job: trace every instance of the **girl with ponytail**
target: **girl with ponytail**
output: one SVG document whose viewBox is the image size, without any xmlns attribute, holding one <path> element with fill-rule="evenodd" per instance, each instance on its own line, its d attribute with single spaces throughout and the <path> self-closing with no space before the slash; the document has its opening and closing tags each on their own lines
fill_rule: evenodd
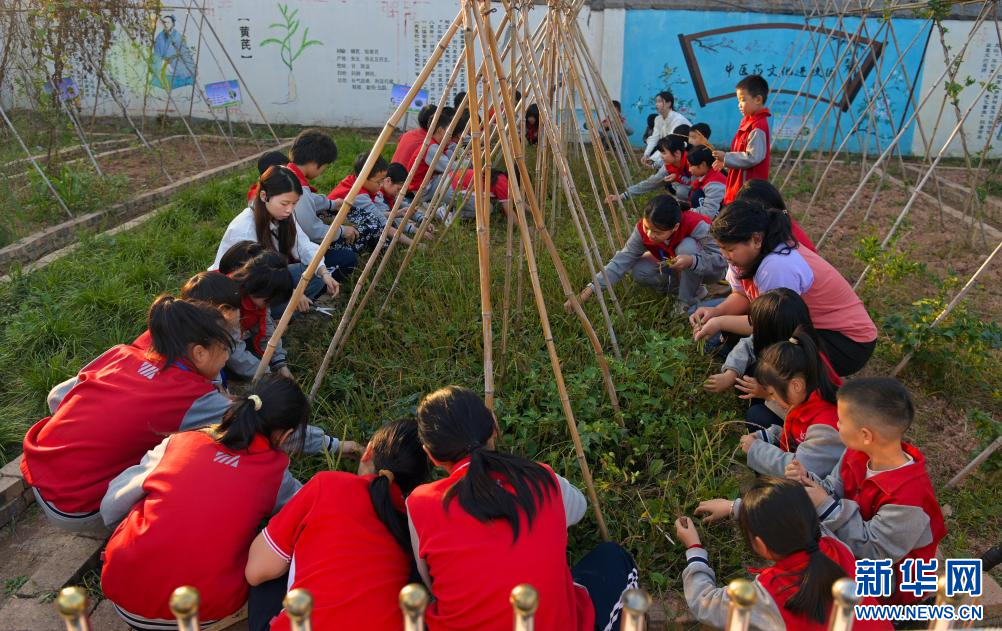
<svg viewBox="0 0 1002 631">
<path fill-rule="evenodd" d="M 803 298 L 826 353 L 838 375 L 847 376 L 861 369 L 873 353 L 876 344 L 877 330 L 862 302 L 848 283 L 834 267 L 810 249 L 801 246 L 793 235 L 790 217 L 783 209 L 766 207 L 756 202 L 737 199 L 722 210 L 713 221 L 712 233 L 729 265 L 726 277 L 733 292 L 718 306 L 698 308 L 690 318 L 696 340 L 712 338 L 721 333 L 743 337 L 752 333 L 748 315 L 751 301 L 767 291 L 782 287 L 793 290 Z"/>
<path fill-rule="evenodd" d="M 48 398 L 51 415 L 37 422 L 24 437 L 21 470 L 50 523 L 75 532 L 106 532 L 99 513 L 100 503 L 110 481 L 163 440 L 164 435 L 218 422 L 231 402 L 215 383 L 228 358 L 233 341 L 222 314 L 214 305 L 162 295 L 153 302 L 148 315 L 148 336 L 142 336 L 143 343 L 116 345 L 82 368 L 78 375 L 54 387 Z"/>
<path fill-rule="evenodd" d="M 786 629 L 802 631 L 825 631 L 831 613 L 833 584 L 841 577 L 855 578 L 855 558 L 847 547 L 835 538 L 823 535 L 815 508 L 803 487 L 797 482 L 776 478 L 763 477 L 756 480 L 751 488 L 743 494 L 738 521 L 748 547 L 758 556 L 774 563 L 769 567 L 753 571 L 756 575 L 753 584 L 758 596 L 752 611 L 750 628 L 760 630 Z M 717 587 L 715 574 L 709 564 L 709 554 L 702 545 L 693 519 L 683 516 L 676 521 L 676 532 L 681 544 L 686 546 L 687 565 L 682 575 L 685 596 L 690 609 L 700 623 L 716 628 L 724 628 L 730 605 L 726 587 Z M 857 620 L 852 628 L 864 631 L 891 631 L 891 622 Z M 861 604 L 877 605 L 875 598 L 865 597 Z"/>
<path fill-rule="evenodd" d="M 137 629 L 162 628 L 173 620 L 168 605 L 172 590 L 181 585 L 193 585 L 201 595 L 200 617 L 204 628 L 237 612 L 247 601 L 248 586 L 244 578 L 248 549 L 261 522 L 285 504 L 301 486 L 289 473 L 287 450 L 296 450 L 305 429 L 311 406 L 295 381 L 279 375 L 268 375 L 250 388 L 246 396 L 235 398 L 220 422 L 205 429 L 172 434 L 111 482 L 100 508 L 106 526 L 118 525 L 106 546 L 101 582 L 104 593 L 127 623 Z"/>
<path fill-rule="evenodd" d="M 539 593 L 539 608 L 535 617 L 537 628 L 591 631 L 595 626 L 619 628 L 612 609 L 637 572 L 630 556 L 616 544 L 603 544 L 578 563 L 573 572 L 567 566 L 567 527 L 583 519 L 586 507 L 584 494 L 545 465 L 493 449 L 497 428 L 494 416 L 477 394 L 459 386 L 449 386 L 424 397 L 417 410 L 419 437 L 432 462 L 449 473 L 447 478 L 417 487 L 406 500 L 413 551 L 421 577 L 437 598 L 425 614 L 429 631 L 476 629 L 483 631 L 508 631 L 512 626 L 512 612 L 508 600 L 512 587 L 524 582 L 533 585 Z"/>
<path fill-rule="evenodd" d="M 762 352 L 756 367 L 756 380 L 770 399 L 787 413 L 783 425 L 771 425 L 743 436 L 741 440 L 741 449 L 747 454 L 749 467 L 763 475 L 784 476 L 787 465 L 796 459 L 809 471 L 824 480 L 837 464 L 845 449 L 838 432 L 838 418 L 836 400 L 836 385 L 832 382 L 815 340 L 805 327 L 798 326 L 790 338 L 772 344 Z"/>
<path fill-rule="evenodd" d="M 289 629 L 289 622 L 282 610 L 282 599 L 288 589 L 306 588 L 314 597 L 313 622 L 316 629 L 352 629 L 364 627 L 367 631 L 398 631 L 404 626 L 398 603 L 400 589 L 417 578 L 403 501 L 416 487 L 428 481 L 432 468 L 418 438 L 417 425 L 413 418 L 402 418 L 380 428 L 368 443 L 360 462 L 357 475 L 333 470 L 316 474 L 270 522 L 252 543 L 245 574 L 252 587 L 249 603 L 249 624 L 251 631 Z M 294 569 L 289 565 L 295 556 Z"/>
</svg>

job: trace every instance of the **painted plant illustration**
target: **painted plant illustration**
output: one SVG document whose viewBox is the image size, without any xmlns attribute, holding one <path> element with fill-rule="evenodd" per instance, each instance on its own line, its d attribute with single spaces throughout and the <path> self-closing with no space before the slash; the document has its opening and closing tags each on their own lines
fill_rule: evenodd
<svg viewBox="0 0 1002 631">
<path fill-rule="evenodd" d="M 322 46 L 324 42 L 308 39 L 309 27 L 305 27 L 297 44 L 296 37 L 301 25 L 301 20 L 297 18 L 299 9 L 291 10 L 287 4 L 279 4 L 278 6 L 285 22 L 272 23 L 268 28 L 277 32 L 276 36 L 268 38 L 260 42 L 260 46 L 273 45 L 279 46 L 281 59 L 288 71 L 288 90 L 286 98 L 282 103 L 292 103 L 298 100 L 296 81 L 294 71 L 294 64 L 304 51 L 312 46 L 318 45 Z"/>
</svg>

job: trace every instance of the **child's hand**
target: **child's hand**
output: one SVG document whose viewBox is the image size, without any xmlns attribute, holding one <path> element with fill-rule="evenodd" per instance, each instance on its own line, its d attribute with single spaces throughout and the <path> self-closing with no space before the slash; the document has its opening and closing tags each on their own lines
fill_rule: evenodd
<svg viewBox="0 0 1002 631">
<path fill-rule="evenodd" d="M 747 375 L 738 379 L 735 388 L 742 392 L 739 398 L 746 399 L 758 398 L 759 399 L 769 399 L 768 391 L 753 377 Z"/>
<path fill-rule="evenodd" d="M 339 295 L 340 289 L 340 285 L 330 274 L 326 274 L 323 279 L 327 289 L 328 294 L 335 296 Z"/>
<path fill-rule="evenodd" d="M 733 387 L 737 380 L 738 376 L 736 372 L 728 369 L 721 373 L 709 376 L 703 386 L 704 390 L 709 392 L 720 393 L 724 392 Z"/>
<path fill-rule="evenodd" d="M 721 329 L 717 318 L 711 318 L 705 321 L 698 327 L 694 331 L 694 340 L 698 341 L 704 339 L 710 339 L 720 333 Z"/>
<path fill-rule="evenodd" d="M 651 167 L 653 166 L 653 160 L 648 156 L 643 156 L 641 159 L 641 163 L 646 166 Z"/>
<path fill-rule="evenodd" d="M 712 154 L 715 160 L 723 163 L 725 156 L 725 151 L 721 150 L 716 150 L 712 152 Z"/>
<path fill-rule="evenodd" d="M 734 502 L 726 499 L 719 498 L 701 502 L 694 511 L 694 515 L 703 517 L 702 521 L 705 523 L 712 523 L 729 518 Z"/>
<path fill-rule="evenodd" d="M 692 519 L 685 516 L 681 516 L 675 521 L 676 535 L 680 542 L 687 548 L 701 545 L 699 534 Z"/>
<path fill-rule="evenodd" d="M 338 453 L 343 457 L 355 459 L 360 458 L 364 451 L 364 447 L 355 441 L 346 440 L 340 442 Z"/>
<path fill-rule="evenodd" d="M 819 508 L 825 504 L 830 498 L 829 494 L 812 478 L 808 475 L 804 475 L 802 481 L 806 490 L 808 495 L 816 508 Z"/>
<path fill-rule="evenodd" d="M 673 270 L 680 271 L 688 270 L 692 267 L 694 259 L 692 255 L 683 254 L 675 257 L 669 264 L 669 268 Z"/>
<path fill-rule="evenodd" d="M 614 204 L 620 201 L 621 197 L 619 194 L 610 194 L 605 197 L 607 204 Z"/>
<path fill-rule="evenodd" d="M 359 235 L 359 231 L 353 226 L 343 225 L 342 228 L 342 238 L 346 244 L 353 244 L 357 239 Z"/>
<path fill-rule="evenodd" d="M 806 469 L 803 466 L 798 460 L 794 459 L 785 467 L 785 477 L 790 480 L 797 482 L 803 483 L 804 479 L 808 478 Z"/>
<path fill-rule="evenodd" d="M 715 160 L 712 165 L 712 168 L 717 171 L 722 171 L 725 167 L 725 163 L 721 160 Z"/>
<path fill-rule="evenodd" d="M 749 433 L 741 437 L 740 442 L 740 446 L 743 452 L 746 454 L 750 451 L 751 446 L 758 438 L 757 434 L 753 433 Z"/>
<path fill-rule="evenodd" d="M 306 313 L 310 311 L 312 307 L 312 300 L 304 295 L 299 298 L 297 303 L 296 310 L 301 313 Z"/>
<path fill-rule="evenodd" d="M 706 321 L 713 317 L 715 312 L 713 307 L 700 307 L 688 318 L 694 330 L 698 328 Z"/>
<path fill-rule="evenodd" d="M 676 181 L 677 179 L 677 174 L 672 173 L 663 178 L 664 183 L 672 183 Z"/>
</svg>

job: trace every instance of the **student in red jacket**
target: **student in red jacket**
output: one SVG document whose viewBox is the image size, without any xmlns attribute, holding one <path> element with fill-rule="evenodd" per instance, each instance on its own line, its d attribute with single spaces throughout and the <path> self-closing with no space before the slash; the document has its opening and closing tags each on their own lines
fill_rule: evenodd
<svg viewBox="0 0 1002 631">
<path fill-rule="evenodd" d="M 645 215 L 638 223 L 624 246 L 579 295 L 579 300 L 583 303 L 593 295 L 596 283 L 603 289 L 616 283 L 629 272 L 637 282 L 668 294 L 672 286 L 678 287 L 679 308 L 687 309 L 702 300 L 708 293 L 704 283 L 716 282 L 723 277 L 726 265 L 719 247 L 711 234 L 710 221 L 706 216 L 690 211 L 683 211 L 673 196 L 662 195 L 652 198 L 645 210 Z M 564 307 L 569 310 L 571 306 L 569 300 Z"/>
<path fill-rule="evenodd" d="M 804 631 L 825 631 L 831 613 L 833 584 L 841 577 L 855 578 L 855 558 L 850 550 L 837 539 L 822 534 L 818 518 L 806 493 L 793 481 L 767 477 L 758 479 L 742 498 L 738 519 L 745 541 L 755 554 L 773 564 L 765 568 L 750 570 L 756 575 L 753 583 L 757 597 L 751 612 L 750 628 L 763 631 L 777 629 Z M 687 565 L 682 574 L 685 597 L 691 611 L 701 624 L 717 628 L 725 628 L 730 604 L 726 587 L 718 587 L 707 551 L 702 545 L 692 518 L 681 517 L 676 522 L 676 532 L 681 544 L 686 546 Z M 893 627 L 889 621 L 858 621 L 852 627 L 869 631 L 890 631 Z M 876 605 L 876 599 L 866 597 L 861 604 Z"/>
<path fill-rule="evenodd" d="M 372 436 L 359 463 L 358 475 L 330 470 L 316 474 L 270 522 L 252 543 L 245 574 L 252 587 L 249 602 L 249 625 L 252 631 L 289 630 L 289 621 L 282 610 L 282 599 L 288 589 L 306 588 L 314 598 L 313 624 L 316 629 L 365 629 L 369 631 L 398 631 L 404 627 L 398 601 L 400 591 L 414 575 L 414 560 L 403 502 L 415 487 L 428 481 L 431 467 L 419 441 L 415 418 L 403 418 L 383 426 Z"/>
<path fill-rule="evenodd" d="M 54 413 L 36 423 L 24 437 L 21 471 L 48 519 L 55 525 L 75 532 L 104 532 L 98 511 L 109 482 L 161 441 L 166 434 L 218 422 L 231 401 L 214 383 L 229 356 L 232 340 L 220 312 L 211 306 L 162 295 L 153 302 L 147 319 L 152 342 L 149 350 L 130 345 L 115 346 L 83 368 L 60 401 L 49 401 Z"/>
<path fill-rule="evenodd" d="M 930 560 L 935 557 L 938 544 L 947 533 L 942 513 L 926 469 L 924 454 L 902 439 L 914 419 L 914 406 L 906 387 L 896 379 L 887 377 L 849 379 L 838 392 L 839 432 L 846 449 L 838 467 L 826 478 L 820 480 L 795 461 L 787 467 L 787 477 L 804 483 L 823 525 L 848 546 L 857 558 L 890 559 L 894 563 L 892 592 L 879 599 L 882 604 L 913 604 L 920 599 L 917 595 L 900 591 L 901 563 L 904 559 Z"/>
<path fill-rule="evenodd" d="M 301 436 L 309 414 L 309 402 L 293 380 L 277 375 L 268 375 L 251 388 L 248 395 L 235 400 L 219 424 L 202 430 L 171 434 L 111 482 L 101 504 L 101 514 L 106 526 L 118 524 L 105 549 L 101 583 L 103 592 L 130 625 L 139 629 L 160 629 L 173 621 L 168 605 L 171 592 L 180 585 L 192 585 L 201 595 L 200 618 L 206 627 L 237 612 L 246 602 L 248 586 L 244 578 L 247 551 L 260 523 L 288 501 L 301 485 L 288 473 L 289 458 L 284 449 L 298 449 L 287 444 Z"/>
<path fill-rule="evenodd" d="M 836 403 L 836 385 L 829 379 L 824 361 L 811 333 L 804 327 L 798 327 L 788 340 L 780 341 L 765 348 L 757 362 L 756 380 L 770 400 L 775 401 L 786 413 L 782 426 L 772 425 L 742 436 L 741 448 L 747 455 L 748 466 L 760 474 L 776 476 L 785 476 L 786 466 L 795 459 L 802 463 L 808 471 L 820 477 L 828 476 L 846 450 L 839 436 Z"/>
<path fill-rule="evenodd" d="M 588 566 L 588 571 L 573 575 L 567 564 L 567 527 L 583 518 L 587 505 L 581 492 L 547 466 L 493 450 L 496 421 L 479 396 L 469 390 L 451 385 L 424 397 L 417 410 L 419 438 L 434 464 L 447 471 L 449 477 L 415 488 L 406 501 L 412 544 L 419 572 L 435 598 L 425 614 L 428 631 L 466 630 L 509 631 L 513 623 L 509 597 L 512 589 L 523 582 L 533 585 L 539 593 L 539 608 L 536 614 L 536 628 L 587 631 L 610 624 L 617 629 L 612 609 L 636 572 L 629 555 L 615 544 L 601 546 L 578 565 Z"/>
<path fill-rule="evenodd" d="M 688 152 L 688 167 L 691 175 L 689 193 L 688 197 L 691 210 L 707 217 L 711 220 L 716 217 L 722 204 L 726 185 L 726 179 L 724 175 L 712 168 L 713 157 L 711 151 L 706 146 L 692 146 Z"/>
<path fill-rule="evenodd" d="M 429 103 L 420 110 L 417 117 L 419 127 L 403 133 L 398 141 L 391 162 L 403 164 L 409 170 L 415 161 L 417 153 L 424 142 L 432 119 L 437 110 L 437 106 Z"/>
<path fill-rule="evenodd" d="M 428 183 L 424 188 L 422 201 L 428 201 L 433 195 L 440 177 L 446 172 L 452 152 L 456 149 L 452 138 L 447 139 L 445 135 L 455 115 L 455 111 L 450 107 L 444 107 L 435 128 L 429 130 L 428 135 L 429 144 L 423 150 L 419 148 L 408 168 L 412 168 L 416 161 L 417 166 L 408 191 L 408 197 L 414 196 L 428 175 Z M 438 152 L 438 146 L 444 142 L 450 142 L 435 163 L 435 157 Z"/>
<path fill-rule="evenodd" d="M 734 138 L 729 152 L 719 151 L 713 152 L 716 159 L 714 167 L 720 170 L 727 167 L 727 189 L 723 203 L 727 204 L 735 199 L 739 189 L 747 180 L 756 179 L 769 180 L 770 158 L 770 134 L 767 120 L 771 115 L 765 105 L 769 92 L 768 83 L 759 75 L 749 75 L 737 83 L 736 94 L 739 109 L 743 116 L 742 120 Z"/>
</svg>

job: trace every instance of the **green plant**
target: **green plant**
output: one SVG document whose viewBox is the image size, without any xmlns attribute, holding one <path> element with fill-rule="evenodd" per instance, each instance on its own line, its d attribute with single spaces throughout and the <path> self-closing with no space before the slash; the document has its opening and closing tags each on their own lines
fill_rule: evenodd
<svg viewBox="0 0 1002 631">
<path fill-rule="evenodd" d="M 279 47 L 281 60 L 288 70 L 289 88 L 287 96 L 287 102 L 297 101 L 297 92 L 293 65 L 306 49 L 318 45 L 323 46 L 323 41 L 308 39 L 309 27 L 304 28 L 301 39 L 297 45 L 294 41 L 294 37 L 299 31 L 301 24 L 301 20 L 297 18 L 299 9 L 291 10 L 287 4 L 278 4 L 284 22 L 270 24 L 268 28 L 278 31 L 279 36 L 266 38 L 260 42 L 260 46 L 275 45 Z"/>
<path fill-rule="evenodd" d="M 8 596 L 14 595 L 29 579 L 29 577 L 25 575 L 20 575 L 4 580 L 4 593 Z"/>
</svg>

